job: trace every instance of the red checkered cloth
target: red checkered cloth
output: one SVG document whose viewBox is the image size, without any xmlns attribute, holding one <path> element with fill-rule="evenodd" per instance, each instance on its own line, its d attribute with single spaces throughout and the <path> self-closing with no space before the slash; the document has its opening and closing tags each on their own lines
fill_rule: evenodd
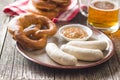
<svg viewBox="0 0 120 80">
<path fill-rule="evenodd" d="M 15 2 L 11 4 L 10 4 L 3 9 L 3 12 L 6 14 L 10 16 L 16 16 L 24 13 L 28 13 L 27 9 L 28 7 L 27 8 L 29 1 L 30 0 L 21 0 L 23 1 L 20 0 Z M 77 0 L 71 0 L 71 3 L 68 7 L 68 9 L 57 17 L 53 19 L 54 22 L 61 21 L 69 21 L 73 19 L 77 14 L 79 11 L 77 3 Z"/>
</svg>

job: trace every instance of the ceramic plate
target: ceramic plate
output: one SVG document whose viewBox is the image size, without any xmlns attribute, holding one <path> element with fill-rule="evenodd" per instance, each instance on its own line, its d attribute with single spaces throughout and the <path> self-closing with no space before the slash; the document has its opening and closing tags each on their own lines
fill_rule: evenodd
<svg viewBox="0 0 120 80">
<path fill-rule="evenodd" d="M 95 39 L 100 40 L 106 40 L 108 45 L 105 51 L 103 51 L 104 55 L 104 58 L 98 61 L 94 62 L 88 62 L 82 61 L 78 61 L 77 65 L 73 66 L 64 66 L 56 63 L 52 60 L 50 59 L 46 53 L 45 49 L 34 51 L 27 51 L 23 49 L 20 45 L 19 43 L 18 45 L 18 42 L 16 47 L 19 52 L 26 58 L 29 59 L 29 60 L 44 66 L 53 68 L 66 69 L 79 69 L 86 68 L 98 65 L 106 61 L 112 57 L 114 53 L 114 46 L 110 38 L 108 37 L 103 33 L 95 29 L 92 29 L 93 33 L 92 37 L 88 40 L 97 40 Z M 53 37 L 48 39 L 48 42 L 52 42 L 56 43 L 60 48 L 61 45 L 66 43 L 66 41 L 65 41 L 57 34 Z"/>
</svg>

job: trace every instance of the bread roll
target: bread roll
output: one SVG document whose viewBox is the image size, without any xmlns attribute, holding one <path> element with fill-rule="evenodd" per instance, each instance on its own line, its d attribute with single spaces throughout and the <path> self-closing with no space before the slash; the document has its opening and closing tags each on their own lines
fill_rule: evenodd
<svg viewBox="0 0 120 80">
<path fill-rule="evenodd" d="M 94 41 L 71 41 L 67 43 L 67 44 L 78 47 L 83 48 L 97 49 L 104 50 L 107 48 L 107 42 L 105 41 L 96 40 Z"/>
<path fill-rule="evenodd" d="M 52 43 L 48 43 L 46 46 L 46 51 L 49 57 L 56 62 L 63 65 L 75 65 L 77 62 L 77 58 L 71 55 L 64 52 L 58 48 L 56 44 Z"/>
<path fill-rule="evenodd" d="M 62 45 L 61 48 L 63 51 L 76 57 L 77 59 L 87 61 L 95 61 L 99 60 L 103 58 L 103 54 L 101 50 L 97 49 L 93 49 L 81 48 L 69 45 Z"/>
</svg>

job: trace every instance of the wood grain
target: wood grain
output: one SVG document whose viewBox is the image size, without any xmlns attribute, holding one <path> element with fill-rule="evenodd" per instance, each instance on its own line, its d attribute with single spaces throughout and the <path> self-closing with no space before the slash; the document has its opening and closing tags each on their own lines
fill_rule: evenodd
<svg viewBox="0 0 120 80">
<path fill-rule="evenodd" d="M 15 41 L 11 38 L 11 36 L 7 31 L 7 25 L 11 18 L 10 17 L 5 15 L 6 14 L 1 13 L 0 18 L 0 56 L 1 54 L 0 61 L 0 80 L 120 80 L 120 44 L 120 30 L 117 32 L 111 35 L 110 37 L 115 45 L 115 53 L 116 53 L 111 59 L 104 63 L 100 65 L 93 67 L 85 69 L 66 70 L 65 70 L 49 68 L 44 66 L 39 65 L 28 60 L 21 55 L 16 49 Z M 61 26 L 65 24 L 74 23 L 80 23 L 86 25 L 86 18 L 84 17 L 80 14 L 79 14 L 70 22 L 60 22 L 56 24 L 59 26 Z M 0 8 L 1 10 L 4 6 L 14 1 L 12 0 L 0 0 L 1 4 L 0 2 Z"/>
<path fill-rule="evenodd" d="M 7 16 L 2 12 L 4 7 L 10 3 L 14 1 L 15 0 L 6 0 L 8 1 L 4 0 L 0 0 L 1 4 L 0 5 L 0 51 L 1 53 L 3 42 L 4 44 L 4 41 L 7 29 L 7 25 L 9 21 L 10 18 Z"/>
</svg>

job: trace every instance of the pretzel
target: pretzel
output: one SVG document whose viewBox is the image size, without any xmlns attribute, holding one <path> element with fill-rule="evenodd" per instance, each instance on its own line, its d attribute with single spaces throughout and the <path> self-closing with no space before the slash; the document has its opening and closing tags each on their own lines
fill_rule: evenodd
<svg viewBox="0 0 120 80">
<path fill-rule="evenodd" d="M 61 7 L 62 9 L 62 7 L 66 8 L 70 5 L 71 1 L 66 2 L 62 3 L 57 3 L 59 7 Z"/>
<path fill-rule="evenodd" d="M 24 49 L 29 50 L 34 50 L 41 49 L 45 47 L 47 42 L 47 37 L 40 37 L 40 38 L 35 40 L 28 37 L 24 34 L 25 33 L 21 31 L 17 31 L 16 30 L 15 35 L 17 41 Z"/>
<path fill-rule="evenodd" d="M 27 10 L 28 12 L 33 13 L 38 15 L 42 15 L 48 17 L 49 19 L 53 19 L 57 17 L 64 11 L 65 11 L 70 3 L 70 0 L 69 1 L 65 1 L 61 0 L 65 3 L 58 3 L 54 1 L 48 0 L 30 0 L 27 7 L 28 7 Z"/>
<path fill-rule="evenodd" d="M 24 48 L 28 50 L 32 50 L 41 49 L 45 47 L 47 42 L 47 38 L 54 35 L 56 33 L 57 29 L 56 25 L 49 19 L 46 17 L 38 15 L 32 14 L 23 14 L 25 15 L 21 15 L 16 17 L 10 21 L 8 29 L 11 34 L 12 34 L 14 39 Z"/>
<path fill-rule="evenodd" d="M 27 8 L 28 12 L 34 13 L 32 14 L 42 15 L 48 17 L 50 19 L 52 19 L 56 17 L 56 15 L 57 17 L 59 13 L 55 11 L 57 9 L 48 11 L 39 9 L 35 7 L 34 8 L 34 4 L 33 6 L 31 2 L 29 2 L 28 6 L 28 10 Z"/>
<path fill-rule="evenodd" d="M 50 0 L 56 3 L 60 3 L 58 4 L 70 2 L 70 0 Z"/>
<path fill-rule="evenodd" d="M 46 26 L 47 29 L 42 29 L 41 31 L 41 29 L 37 31 L 36 30 L 35 36 L 37 37 L 44 36 L 48 37 L 52 36 L 56 33 L 57 29 L 55 24 L 51 21 L 49 20 L 48 22 L 48 18 L 41 18 L 42 22 L 43 20 L 42 25 Z M 46 23 L 46 21 L 47 21 L 47 22 Z"/>
<path fill-rule="evenodd" d="M 35 35 L 35 32 L 39 30 L 40 28 L 41 30 L 41 25 L 39 24 L 35 24 L 37 25 L 31 25 L 28 27 L 24 29 L 24 32 L 26 36 L 30 38 L 35 40 L 38 39 Z M 41 37 L 41 36 L 40 35 L 40 37 Z"/>
<path fill-rule="evenodd" d="M 55 9 L 57 5 L 55 3 L 48 0 L 47 1 L 45 0 L 31 0 L 33 5 L 37 8 L 44 10 L 50 10 Z"/>
</svg>

